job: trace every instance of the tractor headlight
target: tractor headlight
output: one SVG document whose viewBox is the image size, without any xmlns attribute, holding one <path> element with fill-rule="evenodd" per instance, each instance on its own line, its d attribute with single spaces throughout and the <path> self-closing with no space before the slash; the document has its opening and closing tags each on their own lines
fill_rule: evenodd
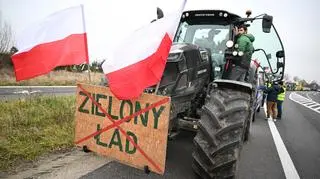
<svg viewBox="0 0 320 179">
<path fill-rule="evenodd" d="M 239 56 L 243 56 L 244 54 L 244 52 L 243 51 L 239 51 L 238 54 Z"/>
<path fill-rule="evenodd" d="M 179 49 L 175 50 L 171 50 L 168 56 L 167 60 L 170 61 L 177 61 L 184 57 L 183 51 Z"/>
<path fill-rule="evenodd" d="M 200 54 L 203 61 L 209 61 L 209 56 L 207 51 L 205 50 L 201 51 L 200 50 Z"/>
<path fill-rule="evenodd" d="M 226 43 L 227 48 L 231 48 L 234 44 L 235 43 L 231 40 L 228 40 Z"/>
<path fill-rule="evenodd" d="M 233 56 L 237 56 L 238 52 L 236 51 L 234 51 L 232 52 Z"/>
<path fill-rule="evenodd" d="M 178 60 L 180 58 L 181 54 L 182 53 L 170 53 L 168 56 L 168 60 L 173 61 Z"/>
</svg>

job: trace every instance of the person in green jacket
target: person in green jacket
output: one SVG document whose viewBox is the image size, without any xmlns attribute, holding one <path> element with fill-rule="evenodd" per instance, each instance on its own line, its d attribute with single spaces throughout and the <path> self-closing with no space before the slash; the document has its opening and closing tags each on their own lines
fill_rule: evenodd
<svg viewBox="0 0 320 179">
<path fill-rule="evenodd" d="M 251 58 L 254 51 L 253 43 L 255 39 L 255 38 L 252 34 L 248 34 L 247 31 L 247 26 L 243 25 L 237 26 L 239 27 L 235 29 L 236 40 L 235 49 L 237 52 L 237 56 L 240 58 L 238 58 L 232 62 L 232 68 L 231 73 L 229 77 L 230 80 L 245 81 L 246 74 L 250 68 Z"/>
</svg>

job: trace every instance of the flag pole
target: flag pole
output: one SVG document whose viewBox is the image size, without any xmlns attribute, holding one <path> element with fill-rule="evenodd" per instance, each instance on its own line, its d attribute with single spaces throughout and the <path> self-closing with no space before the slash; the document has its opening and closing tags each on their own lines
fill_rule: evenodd
<svg viewBox="0 0 320 179">
<path fill-rule="evenodd" d="M 85 48 L 86 52 L 86 55 L 88 67 L 88 73 L 89 83 L 91 83 L 90 65 L 88 51 L 87 35 L 85 21 L 84 5 L 83 4 L 79 5 L 81 6 L 82 14 L 83 27 L 85 34 L 84 41 L 85 39 L 85 44 L 86 50 Z"/>
<path fill-rule="evenodd" d="M 156 95 L 158 91 L 160 84 L 161 81 L 160 80 L 157 84 L 154 94 Z"/>
</svg>

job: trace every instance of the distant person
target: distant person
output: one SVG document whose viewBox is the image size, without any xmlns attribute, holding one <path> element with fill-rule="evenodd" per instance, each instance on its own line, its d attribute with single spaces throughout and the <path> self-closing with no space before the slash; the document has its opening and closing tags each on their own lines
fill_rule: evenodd
<svg viewBox="0 0 320 179">
<path fill-rule="evenodd" d="M 278 112 L 277 117 L 278 120 L 281 120 L 282 116 L 283 107 L 282 106 L 283 102 L 285 98 L 286 89 L 283 83 L 283 81 L 281 81 L 280 83 L 279 81 L 279 86 L 283 92 L 279 93 L 277 97 L 277 108 Z"/>
<path fill-rule="evenodd" d="M 236 42 L 235 46 L 237 46 L 236 49 L 238 53 L 239 59 L 232 62 L 232 67 L 231 72 L 229 78 L 231 80 L 241 81 L 245 81 L 245 78 L 248 71 L 250 67 L 251 59 L 252 55 L 254 51 L 253 43 L 255 39 L 253 35 L 252 34 L 248 34 L 247 27 L 247 26 L 243 24 L 235 28 L 234 32 L 235 34 Z"/>
<path fill-rule="evenodd" d="M 274 122 L 276 121 L 277 117 L 277 98 L 279 93 L 283 92 L 279 86 L 277 84 L 273 83 L 271 86 L 266 89 L 267 97 L 267 120 L 271 116 Z"/>
</svg>

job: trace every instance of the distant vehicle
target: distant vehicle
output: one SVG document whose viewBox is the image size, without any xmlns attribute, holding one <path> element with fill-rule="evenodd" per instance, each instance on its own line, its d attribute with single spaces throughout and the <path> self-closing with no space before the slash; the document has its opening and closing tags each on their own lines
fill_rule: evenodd
<svg viewBox="0 0 320 179">
<path fill-rule="evenodd" d="M 307 87 L 303 87 L 303 91 L 311 91 L 311 88 Z"/>
<path fill-rule="evenodd" d="M 296 83 L 290 82 L 286 82 L 285 85 L 286 85 L 286 89 L 289 91 L 294 91 L 296 87 Z"/>
<path fill-rule="evenodd" d="M 309 88 L 313 91 L 317 91 L 319 85 L 315 84 L 317 83 L 313 83 L 309 86 L 312 86 Z"/>
<path fill-rule="evenodd" d="M 303 89 L 303 84 L 300 82 L 296 82 L 295 92 L 296 91 L 302 91 Z"/>
</svg>

